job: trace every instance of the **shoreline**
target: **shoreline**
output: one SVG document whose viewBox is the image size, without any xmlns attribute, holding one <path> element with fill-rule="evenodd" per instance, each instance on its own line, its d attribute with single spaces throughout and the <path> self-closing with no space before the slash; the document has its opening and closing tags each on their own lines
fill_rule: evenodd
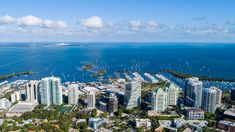
<svg viewBox="0 0 235 132">
<path fill-rule="evenodd" d="M 4 75 L 0 75 L 0 81 L 6 80 L 14 77 L 25 75 L 31 75 L 35 73 L 31 71 L 24 71 L 26 72 L 21 72 L 17 73 Z"/>
<path fill-rule="evenodd" d="M 161 70 L 161 72 L 165 72 L 170 74 L 178 78 L 184 79 L 192 77 L 197 77 L 200 79 L 198 80 L 205 81 L 211 81 L 226 82 L 235 82 L 235 79 L 229 79 L 214 77 L 203 76 L 194 74 L 191 74 L 180 72 L 173 70 Z"/>
</svg>

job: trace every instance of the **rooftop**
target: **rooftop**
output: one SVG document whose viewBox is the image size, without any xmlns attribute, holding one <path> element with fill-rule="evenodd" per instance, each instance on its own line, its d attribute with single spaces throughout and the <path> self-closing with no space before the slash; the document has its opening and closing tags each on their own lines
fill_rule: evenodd
<svg viewBox="0 0 235 132">
<path fill-rule="evenodd" d="M 231 110 L 228 110 L 224 112 L 225 115 L 234 116 L 235 118 L 235 111 Z"/>
<path fill-rule="evenodd" d="M 8 113 L 22 113 L 32 111 L 37 104 L 36 102 L 20 102 L 14 105 L 10 108 L 9 107 Z"/>
<path fill-rule="evenodd" d="M 225 125 L 234 126 L 235 126 L 235 122 L 225 121 L 227 120 L 223 120 L 218 123 L 220 123 Z"/>
</svg>

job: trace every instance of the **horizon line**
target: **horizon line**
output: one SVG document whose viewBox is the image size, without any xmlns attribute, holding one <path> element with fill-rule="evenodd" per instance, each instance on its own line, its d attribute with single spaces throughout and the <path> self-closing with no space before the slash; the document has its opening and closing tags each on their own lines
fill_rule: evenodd
<svg viewBox="0 0 235 132">
<path fill-rule="evenodd" d="M 219 41 L 221 42 L 207 41 L 209 42 L 205 41 L 197 41 L 199 42 L 193 41 L 194 42 L 190 41 L 11 41 L 13 42 L 9 41 L 0 41 L 0 43 L 220 43 L 235 44 L 235 41 L 233 42 Z"/>
</svg>

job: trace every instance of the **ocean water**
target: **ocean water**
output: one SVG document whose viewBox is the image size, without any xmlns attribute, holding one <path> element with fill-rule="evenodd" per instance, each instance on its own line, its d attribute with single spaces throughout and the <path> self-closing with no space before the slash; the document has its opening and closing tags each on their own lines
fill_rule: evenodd
<svg viewBox="0 0 235 132">
<path fill-rule="evenodd" d="M 235 79 L 235 44 L 217 43 L 65 43 L 69 45 L 62 46 L 57 43 L 0 43 L 0 75 L 26 71 L 32 71 L 37 73 L 35 75 L 16 77 L 10 80 L 21 79 L 40 79 L 47 76 L 60 76 L 63 82 L 70 81 L 79 81 L 84 82 L 95 81 L 98 79 L 92 76 L 92 75 L 100 69 L 104 69 L 108 72 L 103 78 L 115 77 L 115 72 L 124 70 L 130 73 L 136 71 L 140 73 L 148 72 L 153 74 L 163 69 L 169 69 L 206 76 L 226 78 L 231 79 Z M 85 64 L 91 64 L 96 67 L 90 71 L 83 71 L 81 67 Z"/>
</svg>

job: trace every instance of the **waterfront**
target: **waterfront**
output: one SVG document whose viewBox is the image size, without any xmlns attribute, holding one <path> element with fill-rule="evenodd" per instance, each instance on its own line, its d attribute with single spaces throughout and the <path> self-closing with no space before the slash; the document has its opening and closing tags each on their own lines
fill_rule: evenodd
<svg viewBox="0 0 235 132">
<path fill-rule="evenodd" d="M 192 74 L 196 74 L 204 76 L 215 77 L 230 79 L 234 79 L 235 71 L 235 60 L 234 62 L 235 54 L 235 45 L 231 44 L 224 44 L 180 43 L 104 43 L 69 43 L 66 46 L 56 45 L 58 43 L 6 43 L 8 44 L 0 43 L 0 73 L 3 75 L 26 71 L 32 71 L 36 73 L 33 75 L 16 77 L 11 80 L 22 78 L 23 79 L 39 79 L 46 76 L 52 76 L 52 75 L 61 77 L 63 82 L 70 81 L 78 81 L 85 82 L 94 81 L 98 78 L 92 76 L 93 74 L 101 69 L 105 69 L 107 73 L 104 78 L 115 77 L 115 72 L 124 70 L 130 72 L 136 71 L 142 74 L 145 72 L 152 74 L 164 69 L 169 69 Z M 89 71 L 84 71 L 82 68 L 84 64 L 92 64 L 95 68 Z"/>
</svg>

